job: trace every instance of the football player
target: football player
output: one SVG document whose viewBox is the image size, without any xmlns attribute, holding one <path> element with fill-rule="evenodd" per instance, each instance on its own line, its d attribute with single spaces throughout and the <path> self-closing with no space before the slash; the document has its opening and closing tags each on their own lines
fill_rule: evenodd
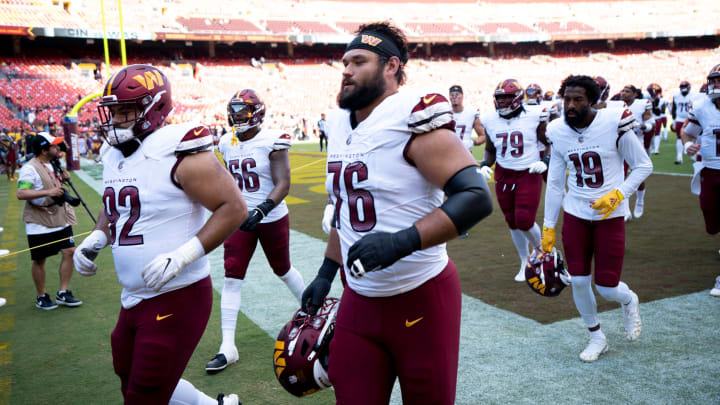
<svg viewBox="0 0 720 405">
<path fill-rule="evenodd" d="M 247 207 L 233 180 L 214 156 L 212 135 L 205 126 L 192 123 L 164 125 L 173 108 L 170 83 L 161 71 L 149 65 L 131 65 L 120 70 L 107 81 L 98 107 L 106 139 L 102 147 L 104 203 L 94 230 L 78 247 L 73 257 L 76 269 L 82 275 L 93 276 L 98 267 L 92 262 L 103 247 L 111 245 L 118 278 L 123 288 L 119 318 L 111 337 L 114 370 L 121 380 L 121 390 L 126 404 L 239 404 L 235 394 L 215 399 L 207 396 L 181 377 L 190 358 L 204 331 L 211 312 L 213 291 L 209 274 L 210 266 L 206 255 L 230 235 L 247 218 Z M 206 208 L 213 212 L 206 221 Z"/>
<path fill-rule="evenodd" d="M 540 105 L 548 110 L 549 114 L 549 121 L 559 118 L 561 105 L 557 99 L 555 93 L 552 91 L 546 91 L 543 96 L 543 99 Z"/>
<path fill-rule="evenodd" d="M 625 246 L 625 223 L 623 217 L 626 199 L 652 171 L 652 163 L 633 131 L 635 116 L 630 110 L 608 109 L 595 110 L 591 106 L 600 94 L 600 89 L 593 78 L 586 76 L 569 76 L 562 84 L 560 93 L 563 98 L 565 119 L 548 124 L 547 137 L 552 146 L 546 193 L 542 246 L 543 252 L 552 252 L 555 241 L 555 229 L 561 206 L 564 210 L 562 238 L 567 268 L 572 277 L 571 283 L 575 305 L 590 333 L 589 345 L 579 354 L 582 361 L 592 362 L 608 350 L 607 339 L 600 328 L 595 299 L 591 284 L 591 267 L 594 256 L 596 290 L 606 299 L 622 304 L 624 324 L 627 339 L 634 342 L 639 336 L 641 328 L 638 296 L 620 279 Z M 627 162 L 633 170 L 628 177 L 624 178 L 623 161 Z M 566 170 L 569 171 L 567 182 L 568 191 L 564 199 Z"/>
<path fill-rule="evenodd" d="M 319 309 L 341 262 L 347 283 L 341 299 L 330 349 L 328 372 L 338 404 L 389 404 L 394 381 L 399 378 L 404 403 L 424 403 L 453 404 L 455 398 L 459 343 L 461 296 L 458 274 L 446 251 L 445 242 L 466 231 L 493 211 L 489 190 L 473 158 L 456 136 L 450 103 L 439 93 L 420 93 L 398 90 L 405 80 L 404 67 L 408 60 L 407 40 L 401 30 L 387 22 L 361 25 L 342 57 L 344 68 L 338 100 L 339 108 L 328 115 L 329 138 L 326 188 L 334 202 L 336 222 L 330 233 L 324 261 L 316 277 L 303 294 L 303 309 L 313 313 Z"/>
<path fill-rule="evenodd" d="M 541 159 L 538 143 L 546 145 L 545 131 L 548 121 L 548 111 L 541 107 L 527 108 L 523 107 L 523 90 L 515 79 L 508 79 L 498 84 L 493 94 L 496 110 L 483 115 L 482 120 L 487 136 L 484 159 L 481 163 L 481 172 L 488 181 L 493 173 L 491 166 L 495 163 L 495 189 L 498 202 L 510 229 L 511 236 L 522 265 L 514 278 L 517 282 L 525 282 L 525 269 L 530 252 L 529 247 L 540 249 L 541 231 L 535 220 L 543 184 L 542 173 L 546 171 L 549 158 Z"/>
<path fill-rule="evenodd" d="M 654 123 L 652 116 L 652 104 L 650 100 L 639 98 L 637 94 L 643 94 L 639 89 L 632 85 L 626 85 L 621 91 L 621 97 L 628 107 L 626 108 L 633 113 L 636 124 L 633 130 L 648 154 L 651 139 L 653 135 Z M 643 215 L 644 209 L 644 198 L 646 190 L 646 185 L 644 180 L 637 189 L 637 193 L 635 202 L 635 206 L 632 213 L 635 218 L 639 218 Z M 629 199 L 629 194 L 625 196 Z"/>
<path fill-rule="evenodd" d="M 248 219 L 224 243 L 224 257 L 225 277 L 221 300 L 221 314 L 222 342 L 218 353 L 205 367 L 208 373 L 217 373 L 238 360 L 239 356 L 235 343 L 236 324 L 241 302 L 241 288 L 250 261 L 259 241 L 273 271 L 285 284 L 299 302 L 305 286 L 302 275 L 291 265 L 289 251 L 289 218 L 287 205 L 284 200 L 290 189 L 290 170 L 288 150 L 291 145 L 291 136 L 281 130 L 262 129 L 266 106 L 252 89 L 244 89 L 234 94 L 227 105 L 228 122 L 234 130 L 221 138 L 218 148 L 229 171 L 235 179 L 250 209 Z"/>
<path fill-rule="evenodd" d="M 452 85 L 449 90 L 449 96 L 453 114 L 453 118 L 455 122 L 455 131 L 464 146 L 471 152 L 473 146 L 481 144 L 485 142 L 485 135 L 484 130 L 479 118 L 479 112 L 473 108 L 465 108 L 463 104 L 464 99 L 464 95 L 462 87 L 458 85 Z M 477 135 L 477 139 L 472 139 L 472 135 L 473 129 Z"/>
<path fill-rule="evenodd" d="M 685 153 L 691 156 L 702 153 L 700 177 L 700 206 L 704 219 L 707 233 L 711 235 L 717 235 L 720 231 L 720 183 L 720 63 L 710 71 L 707 77 L 707 97 L 694 104 L 688 115 L 688 122 L 681 134 Z M 715 288 L 710 292 L 716 296 L 720 296 L 720 277 L 717 277 Z"/>
<path fill-rule="evenodd" d="M 677 137 L 676 144 L 676 155 L 675 164 L 682 164 L 683 154 L 684 149 L 681 137 L 681 130 L 684 123 L 693 104 L 693 96 L 691 93 L 691 84 L 687 81 L 682 81 L 679 86 L 679 91 L 673 95 L 672 102 L 671 113 L 673 120 L 673 129 L 675 132 Z"/>
<path fill-rule="evenodd" d="M 597 109 L 608 108 L 626 108 L 627 106 L 625 102 L 619 98 L 608 99 L 610 92 L 610 86 L 608 82 L 601 76 L 595 76 L 595 80 L 601 90 L 599 98 L 593 108 Z"/>
<path fill-rule="evenodd" d="M 526 88 L 525 93 L 525 105 L 541 105 L 543 100 L 543 94 L 542 89 L 537 83 L 532 83 Z"/>
<path fill-rule="evenodd" d="M 651 110 L 654 121 L 654 130 L 651 145 L 651 153 L 656 155 L 659 154 L 659 146 L 661 138 L 661 130 L 666 124 L 666 117 L 667 101 L 662 96 L 662 90 L 661 86 L 655 83 L 648 85 L 647 90 L 652 106 Z"/>
</svg>

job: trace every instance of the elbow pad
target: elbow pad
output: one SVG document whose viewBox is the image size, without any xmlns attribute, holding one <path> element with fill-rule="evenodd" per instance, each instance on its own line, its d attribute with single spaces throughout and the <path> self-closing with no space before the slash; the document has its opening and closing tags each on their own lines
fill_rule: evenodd
<svg viewBox="0 0 720 405">
<path fill-rule="evenodd" d="M 693 138 L 697 138 L 702 132 L 702 127 L 698 125 L 694 122 L 693 121 L 689 121 L 687 125 L 684 129 L 685 134 Z"/>
<path fill-rule="evenodd" d="M 444 187 L 444 191 L 448 197 L 440 207 L 448 216 L 452 221 L 458 231 L 459 234 L 465 233 L 481 220 L 489 215 L 492 211 L 492 202 L 487 184 L 482 175 L 481 176 L 479 166 L 473 165 L 460 170 L 453 175 Z"/>
</svg>

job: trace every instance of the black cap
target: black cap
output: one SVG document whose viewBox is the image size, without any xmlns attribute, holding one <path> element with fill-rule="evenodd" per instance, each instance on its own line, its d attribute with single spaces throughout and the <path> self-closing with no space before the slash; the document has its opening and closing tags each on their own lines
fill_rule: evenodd
<svg viewBox="0 0 720 405">
<path fill-rule="evenodd" d="M 449 90 L 449 92 L 458 92 L 462 94 L 463 92 L 463 90 L 461 86 L 459 85 L 452 85 Z"/>
</svg>

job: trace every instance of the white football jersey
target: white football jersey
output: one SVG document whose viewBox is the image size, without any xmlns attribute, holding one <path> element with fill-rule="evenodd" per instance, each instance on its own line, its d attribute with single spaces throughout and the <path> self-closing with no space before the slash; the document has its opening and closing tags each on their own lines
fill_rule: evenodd
<svg viewBox="0 0 720 405">
<path fill-rule="evenodd" d="M 644 141 L 643 139 L 644 137 L 642 126 L 645 122 L 642 118 L 645 112 L 652 109 L 652 105 L 650 99 L 642 99 L 636 98 L 632 104 L 627 107 L 632 113 L 635 119 L 638 124 L 634 129 L 635 133 L 639 140 L 642 145 Z M 652 114 L 650 119 L 654 121 Z"/>
<path fill-rule="evenodd" d="M 474 108 L 465 107 L 462 112 L 457 113 L 453 111 L 453 118 L 455 122 L 455 131 L 465 147 L 470 150 L 474 146 L 472 135 L 474 128 L 474 123 L 479 114 Z"/>
<path fill-rule="evenodd" d="M 483 115 L 482 122 L 488 137 L 495 147 L 496 151 L 496 162 L 504 168 L 519 171 L 528 169 L 531 164 L 540 160 L 540 156 L 538 147 L 537 128 L 541 122 L 548 122 L 548 110 L 541 106 L 530 106 L 534 108 L 527 107 L 517 116 L 510 119 L 503 118 L 494 110 Z"/>
<path fill-rule="evenodd" d="M 406 161 L 404 151 L 413 134 L 409 127 L 411 116 L 425 105 L 433 105 L 441 112 L 428 115 L 431 123 L 443 118 L 443 127 L 454 129 L 450 105 L 441 94 L 429 94 L 424 97 L 420 94 L 409 91 L 401 91 L 386 98 L 374 109 L 370 115 L 353 129 L 351 125 L 350 111 L 341 109 L 332 110 L 326 119 L 329 135 L 326 188 L 336 209 L 337 227 L 344 265 L 347 260 L 349 248 L 363 236 L 372 232 L 396 232 L 408 227 L 428 214 L 442 204 L 444 194 L 442 190 L 426 180 L 411 162 Z M 346 267 L 347 285 L 359 294 L 370 297 L 391 296 L 410 291 L 440 273 L 448 263 L 445 243 L 417 251 L 399 260 L 385 269 L 368 273 L 358 279 L 351 277 Z"/>
<path fill-rule="evenodd" d="M 607 99 L 605 108 L 615 109 L 619 109 L 619 108 L 623 109 L 627 108 L 627 104 L 622 100 L 608 100 Z"/>
<path fill-rule="evenodd" d="M 542 100 L 540 104 L 540 106 L 544 107 L 548 111 L 549 115 L 560 115 L 562 111 L 562 101 L 560 100 Z"/>
<path fill-rule="evenodd" d="M 104 142 L 103 169 L 103 202 L 106 216 L 110 222 L 111 239 L 110 244 L 119 281 L 123 288 L 121 300 L 123 308 L 131 308 L 143 300 L 187 286 L 208 276 L 210 267 L 207 258 L 203 257 L 190 264 L 158 292 L 146 287 L 142 275 L 143 268 L 158 255 L 173 251 L 195 236 L 205 223 L 206 209 L 199 203 L 191 200 L 181 188 L 174 176 L 179 159 L 175 153 L 182 152 L 188 153 L 212 150 L 213 142 L 211 133 L 202 125 L 187 123 L 163 126 L 144 139 L 137 151 L 127 158 L 117 149 Z"/>
<path fill-rule="evenodd" d="M 699 154 L 701 154 L 703 167 L 720 170 L 720 111 L 716 106 L 709 98 L 706 97 L 698 103 L 693 105 L 688 117 L 690 120 L 695 122 L 702 127 L 702 133 L 700 137 L 701 148 Z"/>
<path fill-rule="evenodd" d="M 684 96 L 679 92 L 678 92 L 673 95 L 673 104 L 675 107 L 676 116 L 675 119 L 676 122 L 684 122 L 689 112 L 692 108 L 693 102 L 693 98 L 695 97 L 695 93 L 690 92 Z"/>
<path fill-rule="evenodd" d="M 267 200 L 268 196 L 275 187 L 272 178 L 270 159 L 270 154 L 275 151 L 289 149 L 291 145 L 291 137 L 281 130 L 261 129 L 253 138 L 243 142 L 238 139 L 231 133 L 224 134 L 218 145 L 218 150 L 222 155 L 226 166 L 235 179 L 250 210 Z M 283 200 L 261 220 L 261 223 L 269 223 L 279 220 L 289 213 L 285 200 Z"/>
<path fill-rule="evenodd" d="M 609 218 L 622 217 L 628 209 L 628 198 L 652 170 L 652 164 L 638 139 L 629 132 L 620 133 L 619 128 L 631 129 L 634 120 L 629 110 L 607 109 L 599 109 L 594 119 L 588 127 L 578 132 L 559 119 L 549 123 L 547 131 L 548 139 L 552 142 L 550 166 L 548 172 L 544 226 L 554 227 L 556 222 L 564 187 L 566 170 L 568 171 L 567 184 L 568 191 L 562 205 L 566 212 L 579 218 L 594 221 L 603 218 L 591 206 L 593 202 L 614 189 L 618 189 L 625 198 Z M 628 178 L 624 177 L 624 159 L 635 169 Z M 557 211 L 553 211 L 552 205 L 557 205 Z"/>
</svg>

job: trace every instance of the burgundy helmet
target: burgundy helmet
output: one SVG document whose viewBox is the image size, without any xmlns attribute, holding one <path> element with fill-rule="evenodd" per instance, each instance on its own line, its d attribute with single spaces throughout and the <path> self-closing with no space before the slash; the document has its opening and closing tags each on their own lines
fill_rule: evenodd
<svg viewBox="0 0 720 405">
<path fill-rule="evenodd" d="M 658 97 L 662 95 L 662 89 L 660 85 L 656 83 L 650 83 L 652 84 L 648 85 L 647 90 L 648 93 L 653 99 Z"/>
<path fill-rule="evenodd" d="M 687 81 L 682 81 L 679 85 L 680 90 L 685 94 L 686 94 L 690 91 L 691 87 L 691 84 Z M 685 90 L 684 92 L 682 91 Z"/>
<path fill-rule="evenodd" d="M 118 145 L 126 142 L 134 138 L 142 139 L 163 125 L 173 109 L 171 86 L 166 76 L 158 69 L 149 65 L 138 64 L 125 67 L 112 75 L 104 87 L 102 98 L 98 105 L 102 131 L 111 145 Z M 117 121 L 113 119 L 113 113 L 117 114 L 122 111 L 123 121 Z"/>
<path fill-rule="evenodd" d="M 708 92 L 708 84 L 706 83 L 704 83 L 701 87 L 699 91 L 701 92 L 699 93 L 703 93 L 707 94 Z"/>
<path fill-rule="evenodd" d="M 495 108 L 501 116 L 508 116 L 522 107 L 524 92 L 518 81 L 514 79 L 507 79 L 499 83 L 494 92 L 494 98 Z"/>
<path fill-rule="evenodd" d="M 609 83 L 602 76 L 598 76 L 594 78 L 596 82 L 597 83 L 601 90 L 601 94 L 600 94 L 598 102 L 604 102 L 608 99 L 609 95 L 610 87 Z"/>
<path fill-rule="evenodd" d="M 318 311 L 316 315 L 311 316 L 299 310 L 295 312 L 292 319 L 282 328 L 275 343 L 273 361 L 274 369 L 277 379 L 286 391 L 298 397 L 302 397 L 332 386 L 327 374 L 330 342 L 333 336 L 336 315 L 339 305 L 339 298 L 326 298 L 324 304 Z"/>
<path fill-rule="evenodd" d="M 544 93 L 543 99 L 546 101 L 553 101 L 555 96 L 555 93 L 552 91 L 548 90 L 548 91 Z"/>
<path fill-rule="evenodd" d="M 243 89 L 234 94 L 230 100 L 227 107 L 228 117 L 228 123 L 239 133 L 243 133 L 262 124 L 265 114 L 265 106 L 253 89 Z"/>
<path fill-rule="evenodd" d="M 714 79 L 720 78 L 720 63 L 712 68 L 710 72 L 707 77 L 707 93 L 709 98 L 714 99 L 720 98 L 720 86 L 715 86 L 710 82 Z"/>
<path fill-rule="evenodd" d="M 543 98 L 542 88 L 536 83 L 532 83 L 526 88 L 525 93 L 525 98 L 528 104 L 539 105 Z"/>
<path fill-rule="evenodd" d="M 543 252 L 533 251 L 528 260 L 528 264 L 525 269 L 526 282 L 533 291 L 541 295 L 548 297 L 554 297 L 560 294 L 563 289 L 571 283 L 571 276 L 564 267 L 564 263 L 560 252 L 553 248 L 552 252 Z"/>
</svg>

